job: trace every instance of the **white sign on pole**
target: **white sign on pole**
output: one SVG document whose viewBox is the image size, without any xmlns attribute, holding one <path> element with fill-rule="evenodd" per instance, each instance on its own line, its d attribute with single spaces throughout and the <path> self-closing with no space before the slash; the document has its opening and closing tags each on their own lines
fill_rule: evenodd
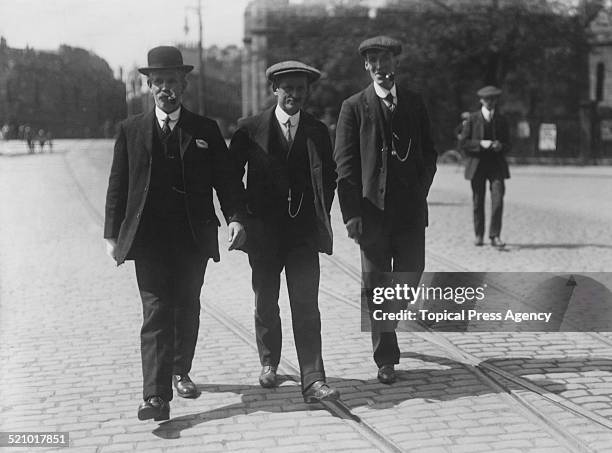
<svg viewBox="0 0 612 453">
<path fill-rule="evenodd" d="M 540 125 L 539 136 L 539 151 L 556 151 L 557 128 L 556 124 L 548 123 L 543 123 Z"/>
<path fill-rule="evenodd" d="M 529 122 L 523 120 L 518 122 L 517 127 L 517 136 L 520 138 L 529 138 L 531 133 L 530 131 L 530 127 Z"/>
<path fill-rule="evenodd" d="M 604 141 L 612 141 L 612 119 L 602 119 L 600 125 L 601 139 Z"/>
</svg>

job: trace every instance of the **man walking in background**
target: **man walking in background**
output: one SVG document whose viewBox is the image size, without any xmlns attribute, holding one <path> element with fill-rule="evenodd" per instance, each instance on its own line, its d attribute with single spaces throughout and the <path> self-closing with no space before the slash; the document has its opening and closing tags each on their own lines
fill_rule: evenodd
<svg viewBox="0 0 612 453">
<path fill-rule="evenodd" d="M 501 90 L 493 86 L 485 86 L 476 93 L 480 97 L 481 109 L 471 113 L 464 125 L 460 138 L 460 146 L 465 156 L 465 179 L 470 180 L 473 197 L 473 220 L 475 236 L 475 245 L 480 246 L 484 245 L 485 223 L 485 205 L 486 183 L 489 182 L 491 195 L 491 216 L 489 230 L 490 244 L 495 247 L 502 248 L 506 245 L 500 238 L 502 225 L 503 205 L 503 199 L 505 192 L 504 180 L 510 177 L 508 165 L 505 156 L 510 149 L 509 132 L 508 124 L 504 116 L 499 113 L 497 106 Z"/>
<path fill-rule="evenodd" d="M 181 52 L 174 47 L 160 46 L 148 52 L 148 66 L 138 70 L 147 77 L 147 83 L 155 102 L 154 110 L 126 119 L 120 126 L 115 146 L 107 195 L 104 233 L 108 253 L 120 264 L 127 259 L 133 259 L 143 308 L 143 322 L 141 332 L 141 347 L 143 382 L 143 400 L 138 409 L 138 419 L 164 420 L 169 418 L 169 402 L 173 397 L 172 384 L 180 397 L 197 397 L 197 388 L 189 376 L 199 330 L 200 294 L 208 258 L 219 261 L 217 228 L 220 224 L 215 214 L 212 192 L 214 187 L 229 225 L 229 249 L 241 246 L 245 238 L 245 232 L 240 222 L 243 215 L 243 190 L 240 180 L 231 169 L 227 147 L 215 121 L 189 112 L 180 102 L 187 84 L 186 75 L 194 67 L 183 64 Z"/>
<path fill-rule="evenodd" d="M 362 42 L 358 48 L 372 82 L 368 87 L 343 102 L 338 121 L 334 157 L 337 164 L 339 202 L 349 237 L 359 244 L 361 251 L 363 297 L 367 302 L 371 317 L 374 309 L 371 288 L 385 285 L 386 273 L 393 272 L 395 277 L 412 286 L 418 285 L 425 263 L 425 228 L 428 224 L 427 203 L 426 199 L 436 171 L 437 154 L 433 145 L 428 114 L 421 96 L 395 83 L 398 56 L 401 52 L 401 43 L 393 38 L 378 36 Z M 396 324 L 387 326 L 371 320 L 371 324 L 374 361 L 378 367 L 378 380 L 390 384 L 396 380 L 395 365 L 399 363 L 400 354 L 395 331 Z"/>
</svg>

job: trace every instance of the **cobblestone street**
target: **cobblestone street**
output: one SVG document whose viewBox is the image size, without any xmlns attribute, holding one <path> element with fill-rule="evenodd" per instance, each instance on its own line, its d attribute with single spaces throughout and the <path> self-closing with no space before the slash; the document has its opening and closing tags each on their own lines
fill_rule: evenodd
<svg viewBox="0 0 612 453">
<path fill-rule="evenodd" d="M 329 382 L 342 392 L 340 404 L 306 405 L 302 400 L 286 290 L 282 288 L 283 356 L 279 372 L 286 377 L 278 389 L 262 389 L 257 382 L 260 367 L 255 344 L 250 268 L 245 253 L 226 251 L 227 229 L 220 227 L 221 262 L 208 264 L 203 291 L 200 333 L 191 376 L 202 394 L 195 400 L 173 398 L 169 422 L 139 422 L 135 414 L 141 395 L 140 343 L 141 308 L 132 261 L 119 267 L 105 254 L 102 229 L 105 195 L 112 151 L 112 140 L 55 140 L 54 153 L 27 155 L 22 143 L 0 144 L 0 225 L 0 431 L 69 431 L 70 451 L 87 452 L 159 451 L 330 452 L 606 452 L 612 450 L 612 333 L 506 332 L 482 333 L 398 333 L 402 355 L 397 382 L 390 386 L 378 383 L 369 333 L 360 331 L 359 248 L 347 238 L 336 199 L 333 206 L 334 256 L 321 256 L 321 310 L 324 361 Z M 470 187 L 459 166 L 442 165 L 430 193 L 430 226 L 427 231 L 427 271 L 514 272 L 606 272 L 612 270 L 612 167 L 513 167 L 506 187 L 503 237 L 508 246 L 503 250 L 473 246 Z M 529 289 L 512 288 L 519 296 Z"/>
</svg>

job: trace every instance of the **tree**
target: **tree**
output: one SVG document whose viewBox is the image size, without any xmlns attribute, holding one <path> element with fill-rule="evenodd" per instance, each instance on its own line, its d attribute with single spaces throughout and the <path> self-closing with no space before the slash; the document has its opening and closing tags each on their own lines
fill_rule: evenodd
<svg viewBox="0 0 612 453">
<path fill-rule="evenodd" d="M 268 62 L 272 63 L 284 59 L 295 59 L 297 55 L 305 62 L 322 69 L 324 76 L 315 87 L 309 105 L 316 114 L 330 107 L 337 113 L 343 99 L 366 86 L 369 81 L 357 50 L 358 43 L 365 38 L 379 34 L 385 34 L 401 39 L 403 46 L 397 80 L 401 85 L 413 87 L 424 94 L 431 114 L 436 140 L 441 148 L 453 146 L 455 138 L 453 134 L 460 112 L 477 106 L 475 91 L 483 85 L 492 84 L 501 86 L 505 90 L 506 108 L 515 117 L 575 116 L 588 85 L 586 58 L 588 51 L 588 36 L 585 23 L 601 5 L 599 1 L 582 3 L 582 10 L 573 8 L 565 1 L 545 2 L 536 0 L 506 1 L 454 2 L 449 1 L 399 3 L 378 10 L 374 17 L 365 7 L 335 7 L 333 15 L 309 14 L 296 8 L 269 18 L 269 28 L 276 31 L 269 38 Z"/>
</svg>

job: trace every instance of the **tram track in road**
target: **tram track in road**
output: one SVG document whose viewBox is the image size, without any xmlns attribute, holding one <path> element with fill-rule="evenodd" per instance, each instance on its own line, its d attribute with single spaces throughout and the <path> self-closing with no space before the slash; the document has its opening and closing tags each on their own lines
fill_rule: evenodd
<svg viewBox="0 0 612 453">
<path fill-rule="evenodd" d="M 483 363 L 475 356 L 464 351 L 450 342 L 441 334 L 430 330 L 419 337 L 437 346 L 446 352 L 481 381 L 497 392 L 506 396 L 508 402 L 540 425 L 554 438 L 572 451 L 589 452 L 593 451 L 584 441 L 569 432 L 567 428 L 556 422 L 525 398 L 525 394 L 536 394 L 563 410 L 579 416 L 589 422 L 612 431 L 612 421 L 578 405 L 565 398 L 550 392 L 540 386 L 491 364 Z M 402 452 L 401 448 L 374 427 L 352 412 L 350 408 L 340 400 L 322 403 L 325 409 L 342 420 L 363 438 L 380 450 L 386 452 Z M 62 156 L 68 173 L 73 181 L 82 203 L 95 223 L 102 226 L 103 216 L 89 198 L 74 169 L 69 162 L 68 153 Z M 244 326 L 214 307 L 207 307 L 209 313 L 251 347 L 254 348 L 251 332 Z M 336 256 L 323 257 L 352 280 L 360 283 L 360 271 L 351 264 Z M 322 285 L 321 292 L 332 299 L 361 310 L 360 303 Z M 452 269 L 465 272 L 466 269 L 442 257 L 436 256 L 429 253 L 429 257 Z M 299 367 L 287 360 L 282 358 L 281 365 L 284 370 L 299 376 Z M 517 297 L 522 297 L 495 282 L 486 281 L 489 285 Z M 511 388 L 504 380 L 510 382 L 523 390 L 521 391 Z M 612 340 L 603 337 L 608 346 L 612 345 Z"/>
<path fill-rule="evenodd" d="M 363 439 L 380 451 L 386 453 L 403 453 L 402 449 L 386 436 L 353 412 L 343 401 L 327 401 L 320 403 L 329 413 L 340 419 Z M 256 347 L 253 340 L 254 336 L 251 331 L 224 312 L 218 309 L 213 304 L 208 304 L 204 310 L 208 313 L 250 347 L 256 351 Z M 68 174 L 74 183 L 75 188 L 84 207 L 94 222 L 102 227 L 103 222 L 103 216 L 91 201 L 78 178 L 67 157 L 63 155 L 63 160 Z M 299 367 L 285 358 L 281 358 L 280 366 L 282 371 L 288 372 L 292 375 L 300 375 Z M 295 383 L 299 386 L 299 382 L 292 378 Z"/>
<path fill-rule="evenodd" d="M 325 409 L 333 415 L 344 421 L 348 426 L 380 451 L 387 453 L 400 453 L 404 451 L 396 444 L 386 436 L 360 417 L 354 414 L 348 406 L 341 400 L 335 401 L 325 401 L 320 403 Z M 209 304 L 206 311 L 229 330 L 242 340 L 251 348 L 257 351 L 256 347 L 253 340 L 254 335 L 245 327 L 222 311 Z M 281 356 L 280 365 L 281 370 L 290 372 L 293 375 L 300 375 L 299 367 L 292 362 Z M 293 378 L 294 382 L 299 386 L 299 381 Z"/>
<path fill-rule="evenodd" d="M 539 408 L 525 398 L 525 392 L 537 395 L 543 399 L 564 411 L 580 417 L 589 423 L 593 424 L 612 432 L 612 420 L 602 416 L 546 389 L 526 379 L 508 372 L 497 366 L 485 362 L 452 343 L 441 334 L 430 329 L 426 326 L 420 324 L 421 332 L 413 334 L 447 352 L 452 359 L 458 362 L 481 381 L 501 394 L 506 395 L 508 402 L 525 414 L 529 415 L 547 430 L 550 434 L 564 445 L 570 446 L 572 451 L 585 452 L 593 451 L 583 440 L 568 431 L 566 427 L 554 421 Z M 325 256 L 326 260 L 354 281 L 361 283 L 360 272 L 354 266 L 335 255 Z M 320 291 L 338 301 L 363 311 L 361 304 L 322 285 Z M 498 283 L 490 279 L 484 281 L 489 286 L 509 296 L 522 301 L 522 296 Z M 467 272 L 468 270 L 440 256 L 429 254 L 430 257 L 454 271 Z M 588 333 L 608 345 L 612 345 L 612 340 L 598 335 Z M 503 381 L 509 382 L 522 390 L 513 389 Z"/>
</svg>

